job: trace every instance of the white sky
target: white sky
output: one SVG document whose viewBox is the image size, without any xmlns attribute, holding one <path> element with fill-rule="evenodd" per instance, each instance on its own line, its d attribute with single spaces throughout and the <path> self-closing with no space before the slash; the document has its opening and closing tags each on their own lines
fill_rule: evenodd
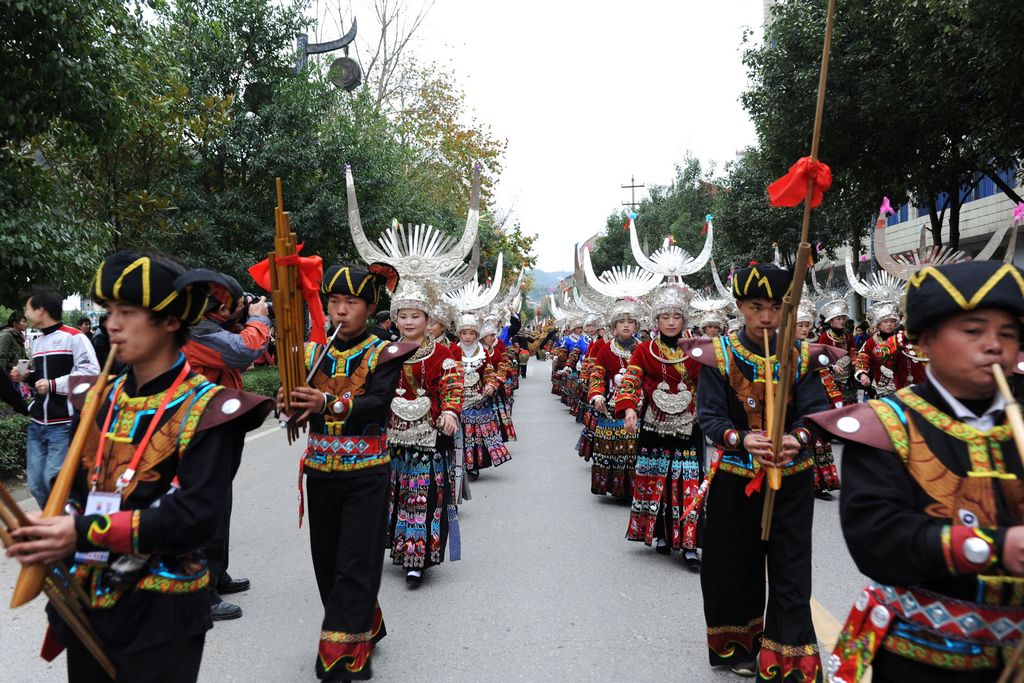
<svg viewBox="0 0 1024 683">
<path fill-rule="evenodd" d="M 491 125 L 495 136 L 509 141 L 496 199 L 499 212 L 511 208 L 527 233 L 537 233 L 538 269 L 571 270 L 573 244 L 603 229 L 607 215 L 630 197 L 621 187 L 634 174 L 638 183 L 666 184 L 674 177 L 674 166 L 689 150 L 704 162 L 715 161 L 719 167 L 756 139 L 752 126 L 738 100 L 746 82 L 740 43 L 744 28 L 753 28 L 760 37 L 764 0 L 686 0 L 568 1 L 437 0 L 412 47 L 417 56 L 451 65 L 466 94 L 467 104 L 478 120 Z M 376 28 L 369 0 L 353 0 L 352 7 L 360 22 L 360 39 L 367 40 Z"/>
</svg>

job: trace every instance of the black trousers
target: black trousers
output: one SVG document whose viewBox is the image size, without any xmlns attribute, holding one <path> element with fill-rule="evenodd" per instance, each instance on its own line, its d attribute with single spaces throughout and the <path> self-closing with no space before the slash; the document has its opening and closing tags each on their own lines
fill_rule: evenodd
<svg viewBox="0 0 1024 683">
<path fill-rule="evenodd" d="M 207 558 L 210 575 L 210 593 L 213 601 L 219 601 L 218 587 L 222 578 L 227 572 L 229 561 L 229 547 L 232 501 L 232 487 L 228 487 L 225 505 L 225 512 L 221 517 L 215 534 L 204 549 L 205 554 Z"/>
<path fill-rule="evenodd" d="M 383 467 L 379 472 L 352 477 L 330 478 L 311 475 L 306 478 L 308 496 L 311 551 L 315 574 L 324 609 L 323 631 L 339 634 L 335 638 L 350 645 L 357 671 L 345 670 L 345 664 L 330 662 L 330 654 L 338 651 L 322 638 L 316 672 L 320 678 L 366 679 L 370 677 L 369 653 L 372 649 L 372 641 L 379 640 L 385 632 L 382 624 L 376 629 L 377 598 L 382 576 L 386 538 L 389 471 Z"/>
<path fill-rule="evenodd" d="M 782 488 L 777 492 L 770 539 L 766 543 L 760 539 L 764 492 L 747 497 L 744 489 L 751 480 L 720 469 L 711 485 L 706 502 L 701 578 L 705 616 L 708 629 L 709 660 L 712 666 L 761 659 L 762 675 L 767 665 L 776 665 L 778 681 L 791 677 L 801 680 L 793 666 L 815 678 L 820 676 L 817 642 L 810 611 L 812 530 L 814 499 L 813 468 L 783 478 Z"/>
<path fill-rule="evenodd" d="M 117 671 L 116 683 L 194 683 L 198 678 L 206 634 L 197 636 L 186 636 L 158 646 L 126 654 L 107 649 L 107 653 L 113 662 Z M 110 679 L 91 654 L 75 637 L 69 637 L 67 648 L 68 683 L 110 683 Z"/>
</svg>

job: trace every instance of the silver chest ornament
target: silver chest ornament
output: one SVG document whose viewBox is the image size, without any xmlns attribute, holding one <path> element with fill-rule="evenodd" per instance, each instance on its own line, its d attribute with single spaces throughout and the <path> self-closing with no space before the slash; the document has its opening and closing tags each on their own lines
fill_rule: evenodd
<svg viewBox="0 0 1024 683">
<path fill-rule="evenodd" d="M 431 402 L 429 397 L 423 389 L 418 389 L 416 399 L 404 399 L 405 389 L 399 387 L 391 403 L 393 419 L 388 432 L 389 441 L 397 445 L 416 446 L 433 448 L 436 443 L 436 431 L 429 418 L 430 414 Z"/>
<path fill-rule="evenodd" d="M 686 436 L 691 435 L 696 416 L 688 409 L 692 403 L 693 395 L 681 381 L 677 387 L 678 393 L 671 393 L 669 385 L 663 380 L 651 394 L 653 412 L 649 411 L 643 422 L 644 429 L 663 435 L 677 435 Z"/>
</svg>

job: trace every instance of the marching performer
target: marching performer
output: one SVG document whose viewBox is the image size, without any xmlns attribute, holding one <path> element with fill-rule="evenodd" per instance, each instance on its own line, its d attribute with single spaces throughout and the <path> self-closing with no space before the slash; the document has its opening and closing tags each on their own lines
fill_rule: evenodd
<svg viewBox="0 0 1024 683">
<path fill-rule="evenodd" d="M 487 350 L 479 340 L 481 322 L 477 313 L 462 313 L 458 319 L 455 330 L 460 340 L 449 347 L 454 359 L 463 365 L 464 371 L 464 394 L 462 410 L 462 428 L 456 437 L 457 451 L 461 451 L 467 473 L 474 478 L 479 476 L 480 470 L 505 463 L 512 457 L 503 442 L 498 418 L 491 398 L 499 389 L 501 384 L 492 364 L 488 362 Z"/>
<path fill-rule="evenodd" d="M 830 440 L 821 437 L 813 432 L 808 447 L 812 454 L 814 465 L 814 484 L 816 497 L 826 501 L 834 499 L 830 492 L 839 489 L 839 477 Z M 802 298 L 796 314 L 795 340 L 804 341 L 809 337 L 815 320 L 816 307 L 812 297 Z M 845 404 L 844 397 L 830 367 L 821 367 L 818 371 L 829 402 L 834 407 L 841 407 Z M 837 366 L 849 357 L 843 355 L 833 367 Z"/>
<path fill-rule="evenodd" d="M 778 381 L 775 342 L 782 300 L 791 285 L 791 273 L 776 266 L 755 264 L 734 273 L 732 290 L 745 324 L 741 330 L 716 339 L 684 341 L 681 347 L 702 363 L 696 413 L 702 430 L 724 454 L 706 500 L 701 579 L 710 664 L 728 666 L 738 674 L 782 682 L 792 676 L 805 681 L 817 680 L 821 673 L 816 636 L 811 619 L 811 535 L 814 496 L 812 458 L 806 447 L 811 440 L 803 422 L 805 414 L 825 409 L 828 404 L 817 369 L 830 365 L 842 352 L 804 342 L 793 348 L 795 373 L 791 407 L 787 411 L 781 452 L 782 488 L 777 492 L 769 542 L 761 541 L 761 522 L 764 503 L 764 469 L 772 454 L 765 416 L 766 376 Z M 767 560 L 767 610 L 765 574 Z M 770 348 L 764 349 L 765 334 Z"/>
<path fill-rule="evenodd" d="M 373 314 L 383 292 L 397 285 L 398 275 L 393 267 L 380 262 L 365 267 L 334 265 L 325 272 L 322 283 L 333 340 L 327 345 L 307 343 L 305 368 L 313 373 L 308 386 L 298 386 L 291 393 L 292 410 L 303 411 L 293 419 L 309 422 L 309 438 L 302 462 L 308 498 L 311 552 L 316 579 L 325 612 L 316 662 L 317 677 L 326 680 L 365 680 L 372 677 L 371 660 L 374 643 L 386 636 L 381 609 L 377 604 L 386 538 L 390 455 L 386 436 L 391 404 L 406 359 L 420 347 L 416 344 L 387 342 L 374 336 L 367 331 L 367 320 Z M 284 409 L 283 397 L 279 392 L 278 407 Z"/>
<path fill-rule="evenodd" d="M 653 338 L 636 345 L 619 386 L 615 406 L 615 414 L 624 418 L 625 429 L 633 434 L 639 431 L 631 511 L 626 538 L 654 546 L 659 555 L 681 550 L 690 570 L 699 570 L 697 519 L 683 518 L 682 512 L 691 500 L 703 478 L 704 438 L 695 418 L 693 398 L 696 394 L 699 364 L 676 346 L 686 327 L 686 317 L 691 291 L 680 283 L 667 283 L 653 290 L 650 295 L 652 314 L 656 320 L 658 334 Z"/>
<path fill-rule="evenodd" d="M 600 348 L 593 361 L 589 376 L 588 400 L 598 417 L 593 435 L 591 490 L 594 495 L 609 495 L 626 500 L 631 500 L 637 450 L 637 435 L 625 428 L 624 419 L 615 417 L 619 389 L 637 342 L 635 335 L 642 319 L 638 303 L 621 299 L 613 307 L 610 316 L 614 337 Z"/>
<path fill-rule="evenodd" d="M 391 478 L 389 499 L 388 535 L 392 561 L 407 568 L 406 581 L 411 586 L 419 586 L 425 570 L 443 562 L 448 539 L 450 518 L 454 521 L 454 473 L 451 468 L 454 450 L 453 436 L 458 428 L 462 402 L 463 376 L 461 365 L 452 357 L 449 348 L 425 335 L 429 316 L 436 305 L 436 295 L 428 282 L 407 278 L 402 280 L 391 299 L 391 315 L 401 335 L 399 341 L 418 345 L 416 352 L 404 361 L 400 378 L 391 402 L 391 415 L 388 427 L 388 443 L 391 456 Z"/>
<path fill-rule="evenodd" d="M 815 292 L 815 298 L 819 303 L 819 313 L 824 320 L 826 327 L 817 339 L 817 343 L 832 346 L 847 352 L 831 369 L 831 376 L 837 389 L 841 392 L 841 405 L 857 403 L 858 385 L 852 381 L 852 371 L 851 366 L 858 353 L 853 334 L 846 330 L 848 319 L 848 289 L 836 290 L 826 289 Z"/>
<path fill-rule="evenodd" d="M 487 360 L 492 369 L 498 385 L 490 398 L 500 429 L 502 441 L 516 441 L 517 437 L 511 416 L 512 400 L 512 392 L 508 381 L 511 375 L 516 374 L 509 360 L 507 350 L 503 343 L 497 336 L 500 320 L 498 316 L 492 315 L 485 315 L 481 323 L 480 336 L 480 342 L 484 347 Z"/>
<path fill-rule="evenodd" d="M 994 365 L 1010 376 L 1017 361 L 1024 310 L 1024 274 L 1016 267 L 988 261 L 924 267 L 908 280 L 906 333 L 930 359 L 925 380 L 886 398 L 810 416 L 811 420 L 846 442 L 843 460 L 844 491 L 840 502 L 841 522 L 848 548 L 859 569 L 872 580 L 853 606 L 828 667 L 829 680 L 855 683 L 870 664 L 874 681 L 994 682 L 1024 631 L 1021 604 L 1024 569 L 1024 469 L 1006 413 L 1007 404 L 997 389 Z M 1006 673 L 1018 678 L 1019 663 Z"/>
<path fill-rule="evenodd" d="M 167 258 L 122 251 L 104 259 L 91 285 L 91 298 L 107 308 L 107 331 L 126 370 L 110 383 L 104 395 L 87 399 L 100 402 L 95 422 L 78 424 L 86 439 L 65 516 L 34 517 L 32 525 L 16 530 L 7 554 L 27 565 L 67 560 L 71 575 L 90 598 L 85 611 L 88 621 L 116 668 L 118 681 L 196 681 L 199 673 L 206 632 L 212 627 L 208 589 L 210 577 L 201 549 L 211 539 L 221 521 L 246 432 L 259 425 L 272 408 L 270 400 L 213 384 L 193 371 L 181 350 L 189 338 L 189 328 L 201 320 L 208 302 L 205 284 Z M 50 613 L 51 626 L 42 655 L 51 660 L 66 646 L 69 681 L 111 680 L 56 613 Z M 68 393 L 80 410 L 96 377 L 74 377 Z"/>
<path fill-rule="evenodd" d="M 597 495 L 610 495 L 625 500 L 632 500 L 637 450 L 637 434 L 626 429 L 624 419 L 616 416 L 620 388 L 637 345 L 636 333 L 650 315 L 649 308 L 640 300 L 664 279 L 636 266 L 623 268 L 615 267 L 598 277 L 594 271 L 589 249 L 583 249 L 583 285 L 611 301 L 608 312 L 613 334 L 609 340 L 602 342 L 591 358 L 587 398 L 597 418 L 593 427 L 591 492 Z"/>
</svg>

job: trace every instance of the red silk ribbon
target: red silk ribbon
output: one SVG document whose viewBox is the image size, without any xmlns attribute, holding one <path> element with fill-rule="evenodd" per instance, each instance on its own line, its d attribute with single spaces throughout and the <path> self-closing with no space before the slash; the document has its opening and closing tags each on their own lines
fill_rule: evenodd
<svg viewBox="0 0 1024 683">
<path fill-rule="evenodd" d="M 763 483 L 766 477 L 766 471 L 762 469 L 752 478 L 745 488 L 745 493 L 747 497 L 749 497 L 756 493 L 761 491 Z"/>
<path fill-rule="evenodd" d="M 298 256 L 305 244 L 299 244 L 294 255 L 274 258 L 277 264 L 283 266 L 297 266 L 299 288 L 308 306 L 311 320 L 310 340 L 320 344 L 326 344 L 325 324 L 326 320 L 320 296 L 320 287 L 323 275 L 322 260 L 320 256 L 302 257 Z M 269 259 L 265 259 L 247 269 L 249 273 L 260 286 L 267 291 L 271 290 L 269 267 Z"/>
<path fill-rule="evenodd" d="M 809 157 L 804 157 L 791 166 L 787 174 L 770 184 L 768 190 L 771 205 L 778 207 L 796 207 L 804 201 L 807 194 L 808 181 L 813 180 L 811 207 L 815 208 L 821 203 L 824 192 L 830 188 L 832 183 L 832 174 L 830 169 L 824 162 L 814 161 Z"/>
</svg>

